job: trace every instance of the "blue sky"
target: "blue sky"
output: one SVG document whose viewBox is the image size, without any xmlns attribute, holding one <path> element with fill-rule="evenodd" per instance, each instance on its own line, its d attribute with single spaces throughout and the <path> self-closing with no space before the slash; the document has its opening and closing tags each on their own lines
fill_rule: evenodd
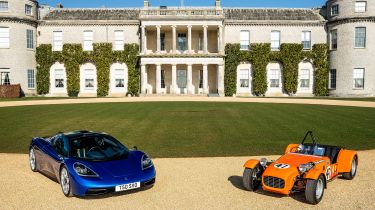
<svg viewBox="0 0 375 210">
<path fill-rule="evenodd" d="M 307 8 L 320 7 L 324 4 L 326 0 L 222 0 L 222 6 L 227 7 L 272 7 L 295 8 Z M 48 4 L 54 6 L 58 3 L 62 3 L 64 7 L 75 8 L 95 8 L 104 6 L 109 7 L 143 7 L 143 0 L 39 0 L 39 3 L 44 4 Z M 214 0 L 184 0 L 184 6 L 210 6 L 214 5 Z M 152 6 L 158 6 L 162 5 L 171 6 L 179 6 L 181 1 L 182 0 L 151 0 Z"/>
</svg>

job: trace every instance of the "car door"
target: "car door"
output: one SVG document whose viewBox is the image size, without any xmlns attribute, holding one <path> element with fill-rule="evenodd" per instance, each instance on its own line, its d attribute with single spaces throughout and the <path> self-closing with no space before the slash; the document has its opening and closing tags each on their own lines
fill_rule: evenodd
<svg viewBox="0 0 375 210">
<path fill-rule="evenodd" d="M 51 144 L 45 147 L 44 148 L 46 156 L 45 160 L 46 162 L 46 171 L 57 178 L 58 178 L 59 170 L 60 165 L 63 160 L 63 158 L 67 153 L 65 152 L 64 145 L 64 140 L 63 136 L 56 136 L 51 142 Z"/>
</svg>

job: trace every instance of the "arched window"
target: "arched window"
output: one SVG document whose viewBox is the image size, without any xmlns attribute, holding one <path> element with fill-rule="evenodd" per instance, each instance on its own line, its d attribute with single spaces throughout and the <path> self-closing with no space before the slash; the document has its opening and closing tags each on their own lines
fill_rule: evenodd
<svg viewBox="0 0 375 210">
<path fill-rule="evenodd" d="M 125 95 L 127 93 L 128 85 L 128 69 L 125 63 L 115 63 L 111 65 L 110 70 L 110 93 L 111 95 L 116 94 L 121 94 Z"/>
<path fill-rule="evenodd" d="M 80 96 L 96 96 L 97 90 L 97 74 L 96 67 L 94 64 L 90 63 L 85 63 L 80 66 Z"/>
<path fill-rule="evenodd" d="M 304 93 L 308 94 L 312 94 L 313 92 L 313 81 L 314 70 L 313 66 L 310 62 L 306 61 L 304 61 L 299 63 L 298 76 L 298 85 L 297 94 Z"/>
<path fill-rule="evenodd" d="M 51 66 L 50 71 L 50 94 L 54 96 L 66 96 L 67 94 L 67 81 L 66 70 L 64 64 L 56 62 L 56 63 Z"/>
<path fill-rule="evenodd" d="M 283 89 L 282 72 L 282 66 L 281 64 L 276 62 L 272 62 L 267 65 L 267 81 L 268 85 L 267 94 L 278 94 L 283 93 Z"/>
<path fill-rule="evenodd" d="M 237 68 L 237 93 L 238 95 L 245 94 L 252 94 L 252 75 L 251 64 L 240 64 Z"/>
</svg>

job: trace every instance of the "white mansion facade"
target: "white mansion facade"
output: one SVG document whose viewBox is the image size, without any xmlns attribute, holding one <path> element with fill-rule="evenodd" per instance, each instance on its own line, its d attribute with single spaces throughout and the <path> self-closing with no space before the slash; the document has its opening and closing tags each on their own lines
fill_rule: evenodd
<svg viewBox="0 0 375 210">
<path fill-rule="evenodd" d="M 65 9 L 60 6 L 53 8 L 40 4 L 35 0 L 0 0 L 0 63 L 1 85 L 14 84 L 21 84 L 22 91 L 27 95 L 37 94 L 36 74 L 37 76 L 36 47 L 45 44 L 52 44 L 52 51 L 62 51 L 64 44 L 81 44 L 84 51 L 93 51 L 93 43 L 111 43 L 114 51 L 124 50 L 124 45 L 134 43 L 140 45 L 138 69 L 140 73 L 139 91 L 141 95 L 201 95 L 214 94 L 224 96 L 225 62 L 226 56 L 224 47 L 228 44 L 239 44 L 242 51 L 249 51 L 252 43 L 271 43 L 271 51 L 279 51 L 282 43 L 296 43 L 303 44 L 304 51 L 311 51 L 314 44 L 329 44 L 329 78 L 328 87 L 330 95 L 346 97 L 355 96 L 375 96 L 375 37 L 375 0 L 328 0 L 325 6 L 319 9 L 282 9 L 226 8 L 221 7 L 220 0 L 215 0 L 214 7 L 151 7 L 149 0 L 144 0 L 144 8 L 100 9 Z M 117 62 L 110 65 L 109 96 L 124 96 L 128 91 L 128 67 L 126 63 Z M 93 62 L 80 63 L 79 74 L 79 96 L 96 96 L 98 85 L 97 68 Z M 67 71 L 64 63 L 56 62 L 49 69 L 49 96 L 67 96 Z M 311 61 L 301 60 L 298 69 L 298 85 L 297 96 L 313 96 L 315 68 Z M 286 96 L 283 86 L 283 65 L 277 62 L 269 62 L 267 66 L 267 87 L 266 96 Z M 242 62 L 237 67 L 237 80 L 236 95 L 252 96 L 252 63 Z"/>
</svg>

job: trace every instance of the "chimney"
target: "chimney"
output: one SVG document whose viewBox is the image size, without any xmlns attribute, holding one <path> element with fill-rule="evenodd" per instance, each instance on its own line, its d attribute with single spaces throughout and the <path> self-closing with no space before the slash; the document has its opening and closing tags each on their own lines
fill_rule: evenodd
<svg viewBox="0 0 375 210">
<path fill-rule="evenodd" d="M 56 6 L 56 8 L 64 8 L 62 4 L 60 3 L 59 2 Z"/>
<path fill-rule="evenodd" d="M 215 4 L 216 8 L 220 8 L 221 7 L 221 3 L 220 0 L 216 0 Z"/>
<path fill-rule="evenodd" d="M 150 5 L 150 4 L 149 0 L 144 0 L 144 8 L 147 9 Z"/>
</svg>

